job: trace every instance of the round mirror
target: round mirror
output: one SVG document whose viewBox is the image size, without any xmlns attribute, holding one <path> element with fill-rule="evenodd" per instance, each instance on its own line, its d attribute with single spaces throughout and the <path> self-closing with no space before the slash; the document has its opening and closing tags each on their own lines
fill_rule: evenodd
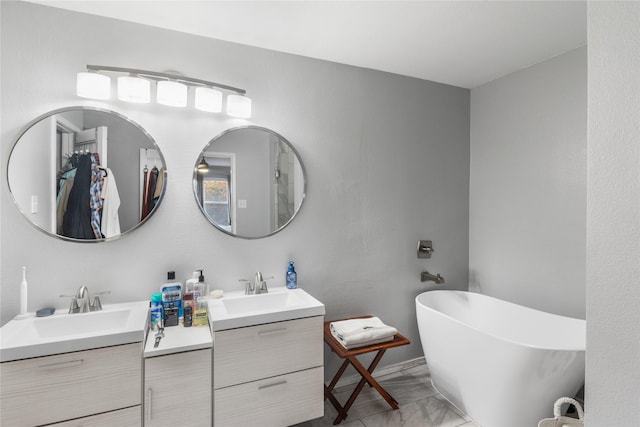
<svg viewBox="0 0 640 427">
<path fill-rule="evenodd" d="M 286 227 L 293 219 L 299 210 L 305 197 L 306 189 L 305 171 L 300 157 L 290 142 L 272 130 L 256 126 L 247 126 L 227 130 L 209 142 L 199 157 L 194 168 L 193 182 L 194 194 L 199 207 L 208 220 L 218 229 L 230 235 L 250 239 L 260 238 L 272 235 Z"/>
<path fill-rule="evenodd" d="M 18 138 L 10 154 L 8 165 L 8 185 L 16 206 L 29 221 L 47 234 L 78 242 L 94 242 L 114 239 L 138 227 L 148 219 L 158 207 L 163 197 L 166 184 L 166 172 L 164 159 L 156 143 L 142 127 L 116 112 L 88 107 L 71 107 L 53 111 L 39 117 L 30 123 Z"/>
</svg>

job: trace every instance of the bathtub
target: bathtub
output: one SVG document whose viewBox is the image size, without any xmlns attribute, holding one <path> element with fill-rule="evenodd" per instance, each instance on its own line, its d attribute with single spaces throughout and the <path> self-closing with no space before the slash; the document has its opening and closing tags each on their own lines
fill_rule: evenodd
<svg viewBox="0 0 640 427">
<path fill-rule="evenodd" d="M 416 297 L 416 308 L 419 333 L 434 388 L 482 427 L 536 427 L 541 419 L 553 416 L 553 405 L 556 399 L 563 396 L 573 397 L 584 383 L 586 331 L 586 321 L 546 313 L 480 294 L 460 291 L 437 290 L 423 293 Z"/>
</svg>

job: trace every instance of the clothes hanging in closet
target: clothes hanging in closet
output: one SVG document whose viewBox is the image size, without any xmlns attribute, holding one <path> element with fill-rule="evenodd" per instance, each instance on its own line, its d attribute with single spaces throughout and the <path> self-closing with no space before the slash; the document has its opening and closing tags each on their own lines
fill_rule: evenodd
<svg viewBox="0 0 640 427">
<path fill-rule="evenodd" d="M 89 155 L 83 153 L 79 158 L 74 181 L 69 193 L 68 199 L 62 222 L 62 235 L 68 237 L 80 239 L 95 239 L 91 222 L 90 189 L 91 181 L 91 160 Z"/>
<path fill-rule="evenodd" d="M 96 153 L 88 154 L 74 155 L 77 159 L 76 168 L 64 172 L 60 178 L 58 188 L 56 212 L 57 216 L 57 233 L 64 236 L 79 239 L 99 239 L 120 234 L 120 226 L 118 212 L 120 204 L 120 200 L 113 172 L 100 166 L 100 156 Z M 104 215 L 106 205 L 108 214 Z M 111 183 L 110 189 L 106 184 Z"/>
<path fill-rule="evenodd" d="M 144 172 L 143 203 L 141 215 L 141 220 L 144 220 L 152 211 L 157 203 L 162 192 L 164 174 L 162 170 L 154 166 L 151 171 L 147 172 L 146 167 Z"/>
</svg>

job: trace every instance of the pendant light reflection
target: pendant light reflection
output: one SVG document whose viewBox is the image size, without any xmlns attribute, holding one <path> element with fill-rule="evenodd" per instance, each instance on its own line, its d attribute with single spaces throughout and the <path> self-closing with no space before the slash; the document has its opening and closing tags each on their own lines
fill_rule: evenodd
<svg viewBox="0 0 640 427">
<path fill-rule="evenodd" d="M 104 100 L 109 99 L 111 95 L 111 79 L 107 76 L 90 72 L 81 72 L 77 74 L 76 90 L 78 96 L 86 98 Z"/>
<path fill-rule="evenodd" d="M 209 166 L 204 157 L 203 157 L 197 166 L 197 171 L 200 173 L 207 173 L 209 170 Z"/>
<path fill-rule="evenodd" d="M 227 98 L 227 114 L 233 117 L 242 118 L 251 118 L 251 99 L 247 97 L 239 95 L 229 95 Z"/>
<path fill-rule="evenodd" d="M 150 84 L 149 80 L 137 77 L 129 76 L 122 76 L 117 78 L 118 84 L 117 90 L 118 94 L 118 99 L 128 102 L 141 103 L 150 103 Z"/>
<path fill-rule="evenodd" d="M 164 105 L 178 107 L 186 107 L 187 103 L 187 86 L 181 83 L 173 81 L 159 81 L 157 84 L 157 103 Z"/>
</svg>

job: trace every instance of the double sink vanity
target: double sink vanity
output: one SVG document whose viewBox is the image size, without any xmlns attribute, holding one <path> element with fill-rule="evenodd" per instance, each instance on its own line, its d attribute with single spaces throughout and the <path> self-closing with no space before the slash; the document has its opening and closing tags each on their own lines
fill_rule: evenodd
<svg viewBox="0 0 640 427">
<path fill-rule="evenodd" d="M 205 426 L 286 426 L 322 416 L 324 408 L 323 387 L 323 331 L 324 305 L 302 289 L 288 289 L 281 287 L 259 295 L 245 295 L 241 292 L 225 294 L 223 298 L 209 300 L 209 327 L 166 327 L 158 346 L 154 347 L 155 331 L 148 331 L 149 301 L 107 305 L 100 311 L 74 314 L 58 313 L 48 317 L 30 317 L 12 320 L 0 329 L 0 425 L 21 426 L 55 425 L 60 426 L 169 426 L 182 425 Z"/>
<path fill-rule="evenodd" d="M 52 316 L 15 319 L 0 328 L 0 426 L 212 426 L 284 426 L 323 416 L 323 329 L 324 305 L 301 289 L 270 288 L 268 293 L 256 295 L 232 293 L 208 301 L 209 326 L 169 326 L 155 348 L 155 331 L 149 331 L 149 301 L 106 305 L 99 311 L 69 314 L 60 310 Z M 51 111 L 32 120 L 18 136 L 10 154 L 7 169 L 7 184 L 18 211 L 37 229 L 54 238 L 78 244 L 109 242 L 123 237 L 142 227 L 161 206 L 167 186 L 166 162 L 158 144 L 144 128 L 118 112 L 86 106 L 74 106 Z M 301 158 L 291 143 L 279 134 L 262 126 L 248 125 L 225 130 L 207 142 L 194 164 L 192 185 L 194 205 L 217 230 L 237 238 L 256 239 L 269 237 L 285 228 L 297 214 L 306 196 L 306 174 Z M 100 181 L 104 187 L 116 192 L 119 208 L 110 212 L 107 223 L 91 224 L 92 229 L 80 234 L 73 225 L 100 217 L 100 205 L 90 212 L 69 201 L 79 181 L 88 185 L 89 162 L 98 174 L 91 173 L 91 182 Z M 30 170 L 52 171 L 35 180 Z M 102 265 L 102 257 L 92 258 Z"/>
</svg>

